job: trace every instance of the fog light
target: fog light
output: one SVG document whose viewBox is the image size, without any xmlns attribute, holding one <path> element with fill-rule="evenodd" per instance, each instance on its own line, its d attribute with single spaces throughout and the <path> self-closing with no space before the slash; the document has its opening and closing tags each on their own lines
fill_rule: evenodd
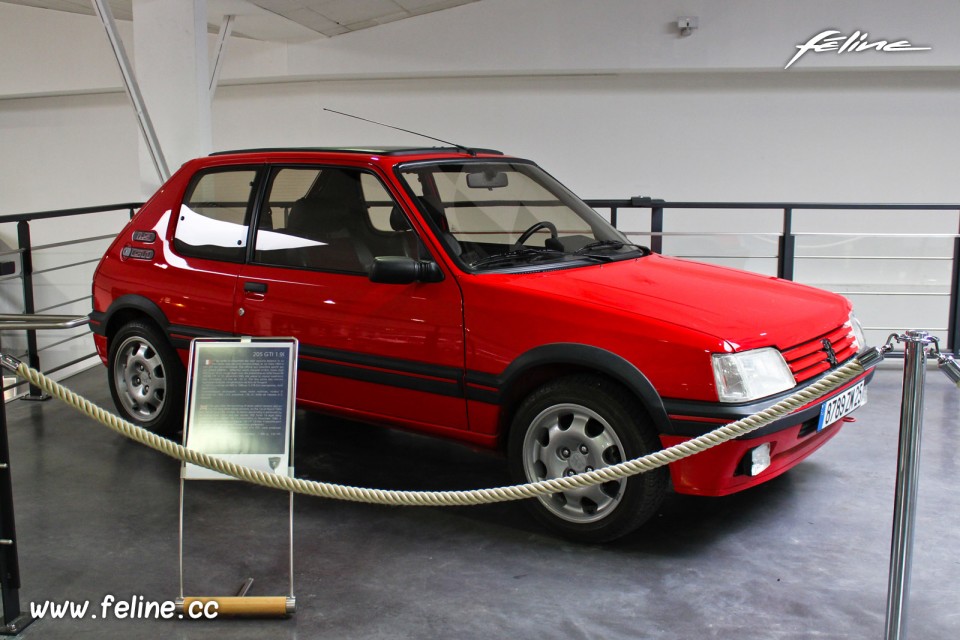
<svg viewBox="0 0 960 640">
<path fill-rule="evenodd" d="M 769 467 L 771 463 L 770 453 L 771 449 L 770 443 L 765 443 L 751 450 L 750 455 L 750 463 L 749 476 L 756 476 Z"/>
</svg>

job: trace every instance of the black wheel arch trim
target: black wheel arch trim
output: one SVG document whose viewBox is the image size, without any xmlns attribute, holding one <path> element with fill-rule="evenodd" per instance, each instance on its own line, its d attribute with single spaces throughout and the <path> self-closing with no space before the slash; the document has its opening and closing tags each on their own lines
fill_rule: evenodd
<svg viewBox="0 0 960 640">
<path fill-rule="evenodd" d="M 162 330 L 166 331 L 169 324 L 165 315 L 157 304 L 145 297 L 135 294 L 126 294 L 113 301 L 105 312 L 99 312 L 95 311 L 90 314 L 91 321 L 90 326 L 96 335 L 105 336 L 110 322 L 115 314 L 122 311 L 135 310 L 147 316 L 159 326 Z"/>
<path fill-rule="evenodd" d="M 637 367 L 622 357 L 610 351 L 595 346 L 577 343 L 555 343 L 536 347 L 520 355 L 498 375 L 467 371 L 466 376 L 468 399 L 500 404 L 507 391 L 527 372 L 536 367 L 547 365 L 572 365 L 587 368 L 608 376 L 622 384 L 637 396 L 649 414 L 658 432 L 669 433 L 673 430 L 660 396 L 651 382 Z"/>
<path fill-rule="evenodd" d="M 93 333 L 97 335 L 104 335 L 105 331 L 105 321 L 106 313 L 99 311 L 91 311 L 88 316 L 89 318 L 89 325 Z"/>
</svg>

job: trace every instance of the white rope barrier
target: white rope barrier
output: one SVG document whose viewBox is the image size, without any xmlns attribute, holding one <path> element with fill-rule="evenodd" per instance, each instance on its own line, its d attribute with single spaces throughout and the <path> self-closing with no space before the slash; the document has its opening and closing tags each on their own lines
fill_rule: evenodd
<svg viewBox="0 0 960 640">
<path fill-rule="evenodd" d="M 664 466 L 764 427 L 829 393 L 867 370 L 857 358 L 767 409 L 688 441 L 638 458 L 577 475 L 506 487 L 458 491 L 398 491 L 355 487 L 290 477 L 253 469 L 190 449 L 122 419 L 52 380 L 24 363 L 19 363 L 16 370 L 17 375 L 119 434 L 171 457 L 261 486 L 312 496 L 365 503 L 410 506 L 467 506 L 523 499 L 582 488 L 622 479 Z"/>
</svg>

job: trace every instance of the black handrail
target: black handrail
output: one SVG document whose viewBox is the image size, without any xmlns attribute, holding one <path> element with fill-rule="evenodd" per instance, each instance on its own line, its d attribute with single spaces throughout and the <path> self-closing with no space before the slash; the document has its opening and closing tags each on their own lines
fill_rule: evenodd
<svg viewBox="0 0 960 640">
<path fill-rule="evenodd" d="M 808 210 L 861 211 L 957 211 L 960 215 L 960 204 L 938 203 L 849 203 L 772 201 L 768 202 L 673 201 L 640 196 L 623 199 L 587 199 L 587 204 L 593 208 L 609 210 L 611 223 L 619 227 L 621 211 L 631 209 L 648 209 L 650 213 L 650 246 L 656 252 L 663 253 L 664 219 L 667 210 L 693 209 L 744 210 L 759 210 L 780 211 L 783 217 L 776 258 L 778 277 L 790 280 L 794 279 L 797 234 L 792 230 L 796 211 Z M 4 253 L 20 256 L 22 270 L 19 276 L 23 281 L 25 313 L 34 313 L 33 281 L 32 252 L 41 248 L 31 245 L 29 221 L 128 210 L 131 218 L 142 205 L 139 201 L 115 204 L 64 209 L 0 216 L 0 223 L 18 222 L 19 248 Z M 960 222 L 958 222 L 958 233 L 954 238 L 947 333 L 947 350 L 956 353 L 960 343 Z M 31 365 L 39 369 L 35 331 L 28 334 L 28 352 L 26 356 Z M 42 248 L 89 241 L 91 237 L 68 242 L 42 246 Z M 44 271 L 60 269 L 88 263 L 84 262 L 59 266 Z M 29 397 L 39 397 L 39 390 L 32 388 Z"/>
<path fill-rule="evenodd" d="M 65 217 L 95 213 L 118 211 L 126 209 L 130 211 L 132 217 L 134 212 L 141 207 L 143 203 L 118 203 L 120 204 L 94 206 L 78 208 L 61 209 L 30 213 L 14 214 L 4 215 L 0 216 L 0 223 L 16 222 Z"/>
<path fill-rule="evenodd" d="M 32 240 L 30 223 L 33 221 L 127 210 L 131 218 L 143 203 L 123 203 L 76 208 L 62 209 L 0 216 L 0 223 L 15 223 L 17 227 L 18 247 L 14 250 L 5 251 L 1 255 L 18 255 L 20 262 L 20 274 L 0 278 L 0 281 L 17 278 L 22 281 L 23 312 L 28 315 L 36 313 L 34 279 L 35 275 L 76 267 L 95 262 L 100 258 L 63 264 L 35 271 L 33 264 L 34 253 L 43 250 L 107 239 L 111 237 L 102 235 L 77 239 L 68 241 L 34 245 Z M 36 329 L 26 329 L 27 343 L 27 352 L 25 356 L 30 366 L 40 370 L 40 350 L 37 340 Z M 44 399 L 40 389 L 31 385 L 26 399 Z M 4 262 L 2 266 L 15 266 L 15 261 Z M 50 309 L 62 306 L 68 303 L 60 303 L 46 308 Z M 94 356 L 96 352 L 91 352 L 79 360 Z M 12 269 L 6 271 L 0 270 L 4 273 L 14 273 Z"/>
</svg>

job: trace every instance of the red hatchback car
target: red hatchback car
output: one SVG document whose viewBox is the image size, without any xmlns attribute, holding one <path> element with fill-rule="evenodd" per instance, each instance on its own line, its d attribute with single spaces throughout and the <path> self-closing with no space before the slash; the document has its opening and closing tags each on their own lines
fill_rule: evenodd
<svg viewBox="0 0 960 640">
<path fill-rule="evenodd" d="M 517 482 L 570 475 L 626 460 L 683 441 L 768 406 L 853 357 L 866 345 L 848 300 L 838 295 L 778 279 L 656 255 L 634 244 L 534 163 L 482 149 L 264 149 L 216 154 L 188 162 L 146 203 L 107 251 L 94 275 L 92 326 L 117 407 L 129 420 L 162 433 L 181 428 L 189 340 L 201 336 L 295 336 L 300 342 L 297 400 L 305 408 L 394 426 L 505 451 Z M 762 483 L 793 467 L 837 433 L 844 416 L 866 400 L 867 373 L 827 397 L 766 428 L 653 473 L 529 501 L 535 515 L 558 532 L 580 540 L 606 541 L 634 530 L 657 511 L 670 483 L 677 492 L 718 497 Z"/>
</svg>

